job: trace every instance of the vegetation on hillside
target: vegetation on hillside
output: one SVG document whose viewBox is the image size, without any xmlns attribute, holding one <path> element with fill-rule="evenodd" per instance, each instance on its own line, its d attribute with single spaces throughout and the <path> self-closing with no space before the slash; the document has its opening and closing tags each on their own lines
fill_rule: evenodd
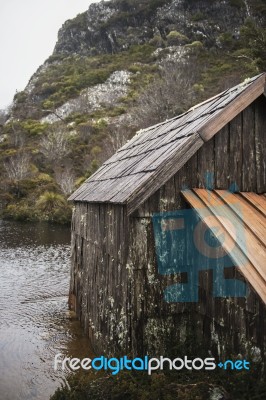
<svg viewBox="0 0 266 400">
<path fill-rule="evenodd" d="M 151 125 L 180 113 L 195 104 L 266 69 L 266 8 L 263 1 L 255 0 L 251 6 L 254 17 L 248 16 L 237 35 L 229 31 L 220 32 L 215 46 L 208 47 L 206 41 L 188 37 L 174 26 L 163 35 L 156 31 L 146 43 L 131 46 L 126 50 L 113 54 L 98 54 L 90 56 L 71 54 L 66 55 L 58 53 L 53 54 L 33 77 L 28 88 L 14 96 L 14 104 L 8 115 L 0 112 L 0 171 L 2 179 L 0 185 L 0 212 L 2 217 L 34 221 L 41 220 L 61 223 L 70 222 L 71 206 L 66 200 L 70 193 L 92 174 L 96 171 L 99 166 L 132 136 L 137 129 Z M 56 122 L 50 123 L 40 119 L 48 115 L 58 116 L 58 107 L 72 99 L 76 99 L 86 88 L 105 83 L 114 71 L 127 71 L 131 73 L 126 92 L 119 100 L 106 104 L 100 104 L 94 108 L 90 108 L 85 100 L 80 100 L 78 111 L 72 112 L 65 117 L 57 118 Z M 141 2 L 141 9 L 147 9 L 148 14 L 159 5 L 168 3 L 162 0 L 146 1 Z M 203 11 L 190 14 L 191 23 L 206 21 L 206 15 Z M 123 6 L 120 11 L 131 13 L 134 1 L 130 0 L 119 0 Z M 230 0 L 231 7 L 240 8 L 244 6 L 242 0 Z M 75 23 L 77 28 L 84 23 L 84 17 L 79 17 Z"/>
</svg>

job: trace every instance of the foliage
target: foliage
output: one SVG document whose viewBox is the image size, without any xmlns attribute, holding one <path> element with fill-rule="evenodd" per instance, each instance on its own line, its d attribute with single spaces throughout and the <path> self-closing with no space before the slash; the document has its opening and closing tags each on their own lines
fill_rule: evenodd
<svg viewBox="0 0 266 400">
<path fill-rule="evenodd" d="M 69 168 L 68 169 L 61 171 L 56 171 L 55 175 L 55 179 L 62 192 L 65 196 L 68 196 L 73 192 L 75 184 L 75 175 L 73 171 Z"/>
<path fill-rule="evenodd" d="M 32 208 L 25 202 L 22 202 L 18 204 L 8 204 L 6 209 L 4 210 L 3 217 L 8 218 L 15 219 L 13 220 L 28 221 L 36 221 L 37 219 L 33 212 Z"/>
<path fill-rule="evenodd" d="M 194 41 L 191 43 L 186 45 L 185 47 L 190 49 L 194 51 L 196 50 L 199 51 L 204 47 L 203 43 L 200 41 Z"/>
<path fill-rule="evenodd" d="M 55 165 L 61 162 L 63 158 L 67 156 L 70 151 L 69 146 L 69 133 L 64 125 L 60 124 L 57 124 L 48 131 L 47 135 L 43 136 L 40 142 L 40 152 L 46 157 L 47 161 Z"/>
<path fill-rule="evenodd" d="M 229 0 L 229 4 L 234 7 L 239 8 L 243 7 L 245 5 L 243 0 Z"/>
<path fill-rule="evenodd" d="M 22 103 L 26 101 L 27 97 L 27 93 L 24 91 L 19 91 L 21 92 L 17 92 L 14 97 L 14 101 L 16 101 L 18 103 Z"/>
<path fill-rule="evenodd" d="M 58 222 L 63 223 L 68 222 L 71 214 L 71 209 L 62 195 L 52 192 L 47 191 L 40 196 L 36 204 L 36 212 L 40 220 L 46 220 L 50 222 Z"/>
<path fill-rule="evenodd" d="M 111 54 L 99 54 L 99 49 L 95 49 L 95 55 L 64 54 L 56 52 L 38 69 L 31 82 L 31 89 L 16 93 L 14 106 L 8 114 L 0 113 L 0 171 L 2 178 L 0 184 L 0 209 L 5 217 L 63 222 L 70 219 L 70 208 L 65 199 L 74 188 L 96 171 L 98 167 L 132 136 L 138 128 L 154 124 L 184 111 L 189 107 L 266 69 L 266 35 L 265 22 L 266 8 L 264 0 L 249 1 L 250 17 L 242 23 L 239 33 L 229 25 L 226 30 L 215 31 L 209 10 L 202 7 L 194 1 L 184 3 L 188 26 L 173 24 L 170 17 L 155 29 L 148 30 L 138 44 L 129 45 L 136 28 L 152 23 L 157 8 L 167 5 L 170 0 L 114 0 L 107 5 L 115 10 L 114 15 L 105 22 L 95 21 L 99 34 L 104 35 L 117 26 L 127 30 L 124 50 Z M 113 72 L 122 70 L 131 72 L 127 93 L 112 105 L 103 105 L 88 112 L 74 112 L 62 121 L 51 124 L 41 122 L 40 118 L 49 114 L 56 115 L 57 107 L 78 96 L 83 89 L 105 82 Z M 65 23 L 64 28 L 74 34 L 87 31 L 87 12 Z M 229 0 L 229 12 L 243 15 L 246 10 L 243 0 Z M 43 205 L 49 196 L 54 198 L 53 211 L 48 212 Z M 213 34 L 215 39 L 208 40 Z"/>
<path fill-rule="evenodd" d="M 161 47 L 165 47 L 165 42 L 161 36 L 161 35 L 156 34 L 158 35 L 154 35 L 152 39 L 150 39 L 149 43 L 154 46 L 158 48 Z"/>
<path fill-rule="evenodd" d="M 246 54 L 250 56 L 260 70 L 266 70 L 266 29 L 257 25 L 254 19 L 249 18 L 244 25 L 241 30 L 241 37 L 243 45 L 246 49 Z"/>
<path fill-rule="evenodd" d="M 200 12 L 197 12 L 191 16 L 191 20 L 194 22 L 202 21 L 202 20 L 206 19 L 206 14 L 202 13 L 204 12 L 198 11 Z"/>
<path fill-rule="evenodd" d="M 65 201 L 63 197 L 62 196 L 52 192 L 45 192 L 45 193 L 41 195 L 37 203 L 37 207 L 40 211 L 49 213 L 53 212 L 56 207 L 61 207 L 65 205 Z"/>
<path fill-rule="evenodd" d="M 78 30 L 86 29 L 87 20 L 86 16 L 86 12 L 78 14 L 75 18 L 66 21 L 63 27 L 65 28 L 72 29 L 80 29 Z"/>
<path fill-rule="evenodd" d="M 6 171 L 6 173 L 9 179 L 14 182 L 18 182 L 29 176 L 30 172 L 30 155 L 24 152 L 20 152 L 15 155 L 8 158 L 3 164 Z"/>
<path fill-rule="evenodd" d="M 34 120 L 30 119 L 28 119 L 26 120 L 21 122 L 21 126 L 23 130 L 25 130 L 26 133 L 30 135 L 39 135 L 45 132 L 48 126 L 48 124 L 46 123 L 42 123 L 39 121 Z"/>
<path fill-rule="evenodd" d="M 185 63 L 182 65 L 173 61 L 166 61 L 162 66 L 159 76 L 152 81 L 143 91 L 139 97 L 134 115 L 135 119 L 141 127 L 146 127 L 166 119 L 168 119 L 183 112 L 193 104 L 193 85 L 196 80 L 196 73 L 187 74 L 187 66 Z"/>
<path fill-rule="evenodd" d="M 253 374 L 248 371 L 244 372 L 234 371 L 214 371 L 211 373 L 198 371 L 194 372 L 188 371 L 178 371 L 178 380 L 176 371 L 153 373 L 150 377 L 144 372 L 136 371 L 138 372 L 121 372 L 115 376 L 105 373 L 79 373 L 67 380 L 69 385 L 57 390 L 50 400 L 98 400 L 102 399 L 109 400 L 122 400 L 126 399 L 131 400 L 149 400 L 153 399 L 168 400 L 174 399 L 191 400 L 207 400 L 213 398 L 213 393 L 219 393 L 217 398 L 240 400 L 253 400 L 264 399 L 266 391 L 266 385 L 262 377 L 261 371 L 255 370 Z"/>
<path fill-rule="evenodd" d="M 31 98 L 35 97 L 35 107 L 39 101 L 43 110 L 56 108 L 68 100 L 77 96 L 82 89 L 99 84 L 104 83 L 107 79 L 114 71 L 128 69 L 136 62 L 149 63 L 153 61 L 152 54 L 154 50 L 154 46 L 150 44 L 133 45 L 127 50 L 117 54 L 103 54 L 92 57 L 74 55 L 70 55 L 62 59 L 60 63 L 56 62 L 47 63 L 46 68 L 42 69 L 38 74 L 38 78 L 35 82 L 34 87 L 30 95 L 23 94 L 23 98 L 20 99 L 20 103 L 24 104 Z"/>
<path fill-rule="evenodd" d="M 174 30 L 175 31 L 170 31 L 168 35 L 166 36 L 168 45 L 170 46 L 175 45 L 182 45 L 186 44 L 189 40 L 185 35 L 181 33 Z"/>
<path fill-rule="evenodd" d="M 137 2 L 134 0 L 116 0 L 119 6 L 119 10 L 105 22 L 101 24 L 100 28 L 105 29 L 109 28 L 115 25 L 121 25 L 119 24 L 130 26 L 130 25 L 134 26 L 134 21 L 137 19 L 143 21 L 152 17 L 158 7 L 161 7 L 169 3 L 172 0 L 142 0 L 141 2 Z"/>
<path fill-rule="evenodd" d="M 252 0 L 252 2 L 250 2 L 250 6 L 252 11 L 258 16 L 263 17 L 265 18 L 266 12 L 266 5 L 264 0 Z"/>
</svg>

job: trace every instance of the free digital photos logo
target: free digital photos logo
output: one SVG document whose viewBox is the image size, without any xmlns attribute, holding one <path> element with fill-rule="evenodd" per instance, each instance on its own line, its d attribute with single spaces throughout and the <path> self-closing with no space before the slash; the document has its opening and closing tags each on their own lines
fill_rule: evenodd
<svg viewBox="0 0 266 400">
<path fill-rule="evenodd" d="M 134 371 L 147 371 L 148 375 L 150 375 L 155 371 L 167 369 L 179 371 L 183 369 L 190 370 L 215 370 L 217 367 L 226 370 L 250 370 L 249 362 L 245 360 L 232 360 L 230 359 L 223 362 L 220 361 L 216 363 L 214 358 L 209 357 L 204 359 L 197 357 L 192 359 L 186 356 L 179 358 L 172 359 L 161 356 L 157 358 L 146 356 L 142 358 L 138 357 L 131 359 L 126 356 L 118 358 L 113 357 L 109 358 L 102 356 L 94 358 L 95 359 L 85 358 L 81 359 L 77 358 L 64 357 L 61 353 L 55 355 L 54 364 L 54 371 L 60 369 L 64 371 L 66 370 L 75 371 L 81 369 L 98 371 L 102 370 L 107 371 L 112 371 L 112 375 L 117 375 L 121 370 Z"/>
</svg>

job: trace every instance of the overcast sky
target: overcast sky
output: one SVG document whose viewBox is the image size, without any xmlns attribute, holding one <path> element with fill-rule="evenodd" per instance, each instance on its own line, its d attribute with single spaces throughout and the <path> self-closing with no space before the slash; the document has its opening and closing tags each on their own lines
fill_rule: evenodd
<svg viewBox="0 0 266 400">
<path fill-rule="evenodd" d="M 59 29 L 66 20 L 74 17 L 79 13 L 86 11 L 90 3 L 98 2 L 100 0 L 0 0 L 0 109 L 8 106 L 11 102 L 16 91 L 23 90 L 28 82 L 31 76 L 52 52 L 57 39 L 57 33 Z"/>
</svg>

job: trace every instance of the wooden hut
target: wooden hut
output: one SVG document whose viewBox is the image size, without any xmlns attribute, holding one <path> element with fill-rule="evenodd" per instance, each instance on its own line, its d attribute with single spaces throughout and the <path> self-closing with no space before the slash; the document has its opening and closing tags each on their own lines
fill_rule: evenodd
<svg viewBox="0 0 266 400">
<path fill-rule="evenodd" d="M 250 351 L 264 357 L 265 347 L 266 257 L 265 245 L 266 229 L 266 167 L 265 163 L 266 143 L 266 117 L 265 74 L 261 74 L 219 94 L 172 119 L 140 131 L 108 160 L 70 198 L 74 203 L 72 226 L 72 257 L 70 295 L 70 306 L 77 314 L 96 351 L 127 354 L 170 354 L 196 351 L 196 347 L 214 354 L 245 354 Z M 192 262 L 188 270 L 168 269 L 161 265 L 162 245 L 166 243 L 166 254 L 174 253 L 172 259 L 176 260 L 179 254 L 175 234 L 181 226 L 176 223 L 178 210 L 189 210 L 194 209 L 203 231 L 197 230 L 197 235 L 202 236 L 204 229 L 208 228 L 233 263 L 218 278 L 216 266 L 206 261 L 197 271 L 196 288 L 198 297 L 182 297 L 174 289 L 185 288 L 195 267 Z M 247 290 L 245 295 L 222 289 L 222 282 L 228 280 L 245 283 Z M 241 226 L 244 239 L 233 236 L 232 227 Z M 213 217 L 220 231 L 211 228 Z M 226 241 L 221 240 L 221 231 L 229 236 Z M 217 268 L 221 266 L 221 258 L 217 257 Z M 217 210 L 221 204 L 223 210 L 221 215 Z"/>
</svg>

